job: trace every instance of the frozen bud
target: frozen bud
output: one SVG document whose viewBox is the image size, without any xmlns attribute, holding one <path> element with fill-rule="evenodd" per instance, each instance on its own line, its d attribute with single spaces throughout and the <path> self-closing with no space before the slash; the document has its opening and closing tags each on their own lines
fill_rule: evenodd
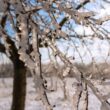
<svg viewBox="0 0 110 110">
<path fill-rule="evenodd" d="M 48 28 L 44 30 L 46 31 L 44 32 L 49 33 L 50 30 Z"/>
<path fill-rule="evenodd" d="M 72 7 L 70 3 L 68 1 L 66 5 L 67 8 L 71 8 Z"/>
<path fill-rule="evenodd" d="M 70 71 L 70 67 L 66 67 L 66 69 L 64 69 L 63 74 L 64 77 L 68 75 Z"/>
</svg>

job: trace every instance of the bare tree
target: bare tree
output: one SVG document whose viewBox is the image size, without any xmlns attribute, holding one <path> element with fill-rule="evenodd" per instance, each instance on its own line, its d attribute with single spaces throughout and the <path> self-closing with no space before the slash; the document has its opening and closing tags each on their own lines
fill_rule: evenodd
<svg viewBox="0 0 110 110">
<path fill-rule="evenodd" d="M 39 99 L 41 99 L 46 107 L 47 110 L 52 110 L 52 107 L 49 101 L 46 91 L 48 91 L 44 84 L 45 80 L 42 71 L 41 60 L 41 56 L 39 50 L 39 48 L 44 47 L 49 47 L 52 51 L 52 53 L 55 58 L 59 56 L 60 59 L 66 66 L 62 75 L 63 78 L 69 75 L 69 72 L 72 71 L 75 75 L 75 77 L 79 83 L 80 87 L 84 88 L 79 92 L 77 99 L 76 109 L 80 109 L 81 106 L 80 101 L 83 100 L 86 106 L 82 106 L 82 110 L 87 110 L 87 86 L 88 86 L 92 89 L 94 93 L 102 103 L 102 105 L 104 101 L 105 104 L 108 108 L 108 110 L 110 105 L 107 100 L 108 99 L 104 99 L 102 95 L 97 94 L 97 92 L 96 88 L 92 85 L 91 81 L 87 79 L 85 75 L 69 60 L 64 53 L 60 51 L 59 47 L 56 45 L 57 40 L 64 39 L 64 41 L 68 41 L 73 39 L 71 38 L 78 38 L 82 40 L 87 37 L 91 37 L 91 38 L 96 37 L 102 39 L 109 39 L 108 32 L 109 34 L 109 32 L 101 27 L 103 23 L 109 20 L 110 16 L 105 16 L 98 19 L 95 19 L 95 17 L 96 13 L 92 11 L 85 11 L 84 6 L 92 2 L 91 0 L 81 0 L 77 3 L 72 0 L 63 0 L 59 1 L 55 0 L 46 0 L 48 1 L 42 0 L 29 1 L 25 0 L 24 1 L 20 0 L 9 0 L 11 1 L 3 0 L 5 1 L 0 1 L 0 5 L 1 5 L 0 9 L 1 15 L 0 24 L 1 22 L 0 37 L 2 42 L 0 42 L 0 51 L 6 54 L 12 61 L 14 65 L 14 72 L 15 72 L 14 76 L 13 97 L 12 110 L 24 110 L 25 103 L 26 83 L 26 70 L 28 67 L 31 71 L 36 87 L 36 91 L 38 91 L 40 95 Z M 74 30 L 71 25 L 71 20 L 75 22 L 78 26 L 79 25 L 87 27 L 90 27 L 93 33 L 91 36 L 89 35 L 83 34 L 85 35 L 80 35 L 74 31 Z M 14 34 L 14 37 L 9 35 L 11 33 L 6 31 L 7 23 L 8 21 L 11 25 L 10 27 Z M 64 16 L 61 20 L 60 16 Z M 92 58 L 91 52 L 88 50 L 90 54 Z M 65 32 L 66 28 L 69 31 Z M 71 36 L 69 32 L 73 33 Z M 83 45 L 85 45 L 86 47 L 86 45 L 83 41 Z M 65 30 L 62 29 L 65 28 Z M 80 51 L 79 54 L 80 56 Z"/>
</svg>

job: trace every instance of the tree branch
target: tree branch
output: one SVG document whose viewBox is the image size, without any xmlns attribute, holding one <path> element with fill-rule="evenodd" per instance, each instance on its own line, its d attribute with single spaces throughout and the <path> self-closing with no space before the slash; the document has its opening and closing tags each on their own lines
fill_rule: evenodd
<svg viewBox="0 0 110 110">
<path fill-rule="evenodd" d="M 78 10 L 91 1 L 89 0 L 85 0 L 75 8 L 77 9 L 75 10 Z"/>
<path fill-rule="evenodd" d="M 0 43 L 0 52 L 5 53 L 5 46 L 4 45 Z"/>
</svg>

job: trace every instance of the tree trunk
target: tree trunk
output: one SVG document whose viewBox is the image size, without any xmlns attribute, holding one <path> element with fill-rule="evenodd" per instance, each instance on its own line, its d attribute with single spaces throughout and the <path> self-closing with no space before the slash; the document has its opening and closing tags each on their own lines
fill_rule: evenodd
<svg viewBox="0 0 110 110">
<path fill-rule="evenodd" d="M 11 110 L 24 110 L 25 106 L 25 102 L 26 92 L 26 67 L 25 67 L 23 62 L 18 59 L 18 61 L 17 59 L 14 63 L 14 74 L 13 89 L 13 97 Z"/>
</svg>

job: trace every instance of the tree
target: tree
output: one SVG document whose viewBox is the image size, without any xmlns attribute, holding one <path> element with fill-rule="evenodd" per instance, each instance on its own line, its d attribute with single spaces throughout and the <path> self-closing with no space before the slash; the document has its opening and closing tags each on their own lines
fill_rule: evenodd
<svg viewBox="0 0 110 110">
<path fill-rule="evenodd" d="M 13 88 L 13 95 L 12 110 L 24 110 L 25 105 L 26 89 L 26 72 L 27 68 L 25 66 L 24 62 L 22 62 L 19 58 L 18 50 L 17 49 L 14 43 L 10 38 L 10 37 L 5 34 L 2 34 L 2 37 L 3 35 L 6 39 L 6 45 L 9 45 L 10 43 L 10 47 L 8 48 L 10 56 L 8 56 L 11 60 L 14 66 L 14 73 Z M 6 47 L 2 44 L 0 44 L 0 50 L 1 52 L 6 54 Z"/>
<path fill-rule="evenodd" d="M 85 77 L 83 73 L 76 68 L 71 62 L 60 50 L 56 44 L 56 41 L 59 40 L 64 39 L 64 41 L 72 40 L 72 38 L 80 38 L 82 41 L 84 37 L 91 37 L 87 35 L 85 34 L 81 36 L 73 30 L 71 23 L 75 22 L 78 25 L 82 25 L 86 27 L 90 27 L 93 33 L 91 36 L 92 37 L 96 36 L 97 37 L 101 39 L 105 39 L 104 38 L 108 32 L 104 30 L 101 26 L 104 22 L 109 20 L 110 16 L 102 17 L 98 19 L 95 19 L 94 17 L 96 13 L 92 11 L 90 11 L 86 12 L 83 8 L 87 4 L 91 3 L 91 0 L 82 0 L 77 4 L 74 1 L 68 0 L 65 2 L 64 0 L 60 1 L 54 0 L 50 1 L 40 0 L 27 1 L 27 0 L 23 1 L 19 0 L 9 0 L 11 1 L 3 0 L 5 1 L 0 1 L 0 4 L 2 4 L 0 8 L 1 16 L 1 28 L 0 32 L 1 36 L 0 37 L 3 42 L 0 42 L 0 51 L 5 53 L 12 61 L 14 65 L 14 72 L 15 72 L 14 76 L 13 99 L 12 110 L 24 110 L 25 101 L 26 85 L 26 68 L 30 68 L 36 87 L 36 91 L 40 91 L 40 97 L 47 108 L 47 110 L 51 110 L 52 108 L 50 104 L 47 96 L 46 91 L 47 90 L 44 84 L 45 80 L 42 73 L 41 58 L 40 51 L 39 53 L 39 48 L 44 47 L 48 47 L 52 50 L 54 57 L 59 57 L 61 60 L 66 66 L 65 71 L 62 75 L 62 77 L 66 77 L 69 74 L 70 70 L 74 73 L 75 73 L 75 78 L 77 79 L 84 90 L 85 91 L 81 90 L 80 92 L 83 96 L 83 92 L 87 91 L 87 85 L 92 89 L 97 97 L 102 97 L 96 93 L 96 89 L 89 80 Z M 10 27 L 14 34 L 14 39 L 11 34 L 9 36 L 10 32 L 6 32 L 7 22 L 12 25 Z M 102 103 L 103 99 L 105 103 L 106 102 L 109 106 L 108 101 L 102 98 L 99 98 Z M 87 109 L 87 105 L 85 105 L 84 107 L 83 105 L 83 110 Z M 76 4 L 76 7 L 73 7 L 72 4 L 75 6 L 74 4 Z M 67 33 L 64 31 L 68 29 Z M 102 28 L 98 30 L 98 27 Z M 76 109 L 77 107 L 79 105 L 76 105 Z M 63 17 L 62 19 L 59 17 Z M 93 25 L 95 24 L 96 26 Z"/>
</svg>

